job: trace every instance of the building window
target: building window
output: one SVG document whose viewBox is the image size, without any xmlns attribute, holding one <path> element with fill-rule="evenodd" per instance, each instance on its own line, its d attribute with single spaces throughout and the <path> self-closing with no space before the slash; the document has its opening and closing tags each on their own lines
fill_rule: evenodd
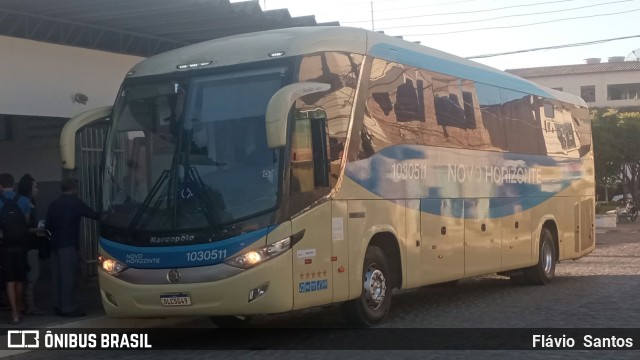
<svg viewBox="0 0 640 360">
<path fill-rule="evenodd" d="M 595 102 L 595 88 L 594 84 L 589 86 L 581 86 L 581 97 L 587 102 Z"/>
<path fill-rule="evenodd" d="M 617 100 L 638 99 L 640 92 L 640 83 L 633 84 L 618 84 L 608 85 L 607 90 L 607 100 Z"/>
</svg>

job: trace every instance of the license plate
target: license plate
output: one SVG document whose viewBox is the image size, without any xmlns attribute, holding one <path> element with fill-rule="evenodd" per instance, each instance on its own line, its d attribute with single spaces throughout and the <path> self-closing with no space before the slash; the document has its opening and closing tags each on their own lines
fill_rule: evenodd
<svg viewBox="0 0 640 360">
<path fill-rule="evenodd" d="M 160 299 L 163 306 L 187 306 L 192 305 L 190 296 L 187 294 L 169 294 L 165 295 L 160 295 Z"/>
</svg>

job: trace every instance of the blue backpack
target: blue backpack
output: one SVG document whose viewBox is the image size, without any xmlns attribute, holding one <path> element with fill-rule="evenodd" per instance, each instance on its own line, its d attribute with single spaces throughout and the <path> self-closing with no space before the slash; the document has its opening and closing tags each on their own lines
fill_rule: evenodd
<svg viewBox="0 0 640 360">
<path fill-rule="evenodd" d="M 13 199 L 9 199 L 2 194 L 0 194 L 0 199 L 4 204 L 0 212 L 0 229 L 2 232 L 2 246 L 25 245 L 29 230 L 25 215 L 17 204 L 20 195 L 16 194 Z"/>
</svg>

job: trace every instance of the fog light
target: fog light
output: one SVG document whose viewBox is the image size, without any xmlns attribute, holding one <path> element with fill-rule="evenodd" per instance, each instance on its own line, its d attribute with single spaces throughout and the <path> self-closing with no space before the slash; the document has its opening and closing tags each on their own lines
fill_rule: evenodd
<svg viewBox="0 0 640 360">
<path fill-rule="evenodd" d="M 260 286 L 249 291 L 248 302 L 251 302 L 263 296 L 266 292 L 268 288 L 269 284 L 270 283 L 267 283 Z"/>
<path fill-rule="evenodd" d="M 118 305 L 116 301 L 114 296 L 107 292 L 105 292 L 105 296 L 106 298 L 112 305 L 117 306 L 119 306 Z"/>
</svg>

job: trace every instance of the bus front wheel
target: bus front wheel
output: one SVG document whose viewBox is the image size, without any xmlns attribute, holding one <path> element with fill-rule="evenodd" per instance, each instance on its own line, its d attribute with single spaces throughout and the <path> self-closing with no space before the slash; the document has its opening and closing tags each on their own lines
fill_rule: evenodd
<svg viewBox="0 0 640 360">
<path fill-rule="evenodd" d="M 524 270 L 524 274 L 530 284 L 539 285 L 544 285 L 548 283 L 553 279 L 555 272 L 555 268 L 557 256 L 554 241 L 554 237 L 548 228 L 543 228 L 540 236 L 539 257 L 538 264 Z"/>
<path fill-rule="evenodd" d="M 370 326 L 378 324 L 384 321 L 388 315 L 391 303 L 392 284 L 391 283 L 391 275 L 388 261 L 382 249 L 376 246 L 370 246 L 365 253 L 363 268 L 363 276 L 362 291 L 361 296 L 344 304 L 345 315 L 349 323 L 358 326 Z"/>
</svg>

